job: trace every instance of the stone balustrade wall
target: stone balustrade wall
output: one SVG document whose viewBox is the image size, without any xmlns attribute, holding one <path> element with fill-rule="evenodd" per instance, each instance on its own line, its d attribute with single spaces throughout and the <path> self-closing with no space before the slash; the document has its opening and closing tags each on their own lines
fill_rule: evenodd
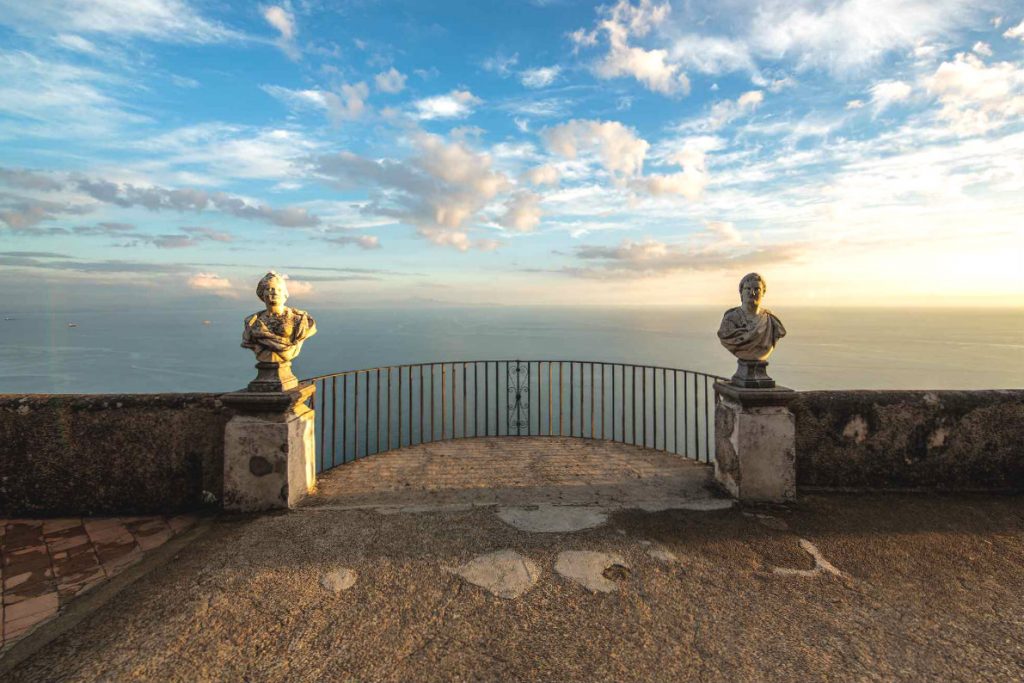
<svg viewBox="0 0 1024 683">
<path fill-rule="evenodd" d="M 212 394 L 144 394 L 140 395 L 0 395 L 0 516 L 21 517 L 167 513 L 196 509 L 220 500 L 223 486 L 224 428 L 232 413 Z"/>
<path fill-rule="evenodd" d="M 0 517 L 169 513 L 219 505 L 223 492 L 224 428 L 232 414 L 213 394 L 157 394 L 149 395 L 0 395 Z M 802 391 L 790 407 L 796 417 L 796 474 L 798 488 L 877 489 L 1024 490 L 1024 390 L 1006 391 Z"/>
<path fill-rule="evenodd" d="M 798 488 L 919 489 L 1010 491 L 1024 490 L 1024 390 L 932 391 L 844 391 L 802 391 L 790 407 L 796 418 L 796 474 Z"/>
</svg>

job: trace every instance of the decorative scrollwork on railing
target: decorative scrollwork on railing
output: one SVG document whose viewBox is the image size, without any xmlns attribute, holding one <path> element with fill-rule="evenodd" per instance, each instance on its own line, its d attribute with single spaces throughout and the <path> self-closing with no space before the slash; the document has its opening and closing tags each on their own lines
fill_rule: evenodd
<svg viewBox="0 0 1024 683">
<path fill-rule="evenodd" d="M 512 361 L 507 364 L 507 389 L 508 393 L 507 410 L 507 433 L 512 434 L 514 429 L 516 434 L 529 433 L 530 426 L 529 413 L 530 369 L 528 363 L 522 363 L 518 361 Z"/>
</svg>

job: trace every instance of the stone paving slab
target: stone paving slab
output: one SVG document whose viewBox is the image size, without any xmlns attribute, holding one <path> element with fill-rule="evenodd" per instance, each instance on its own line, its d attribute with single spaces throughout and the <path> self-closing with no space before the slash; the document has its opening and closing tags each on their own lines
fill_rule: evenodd
<svg viewBox="0 0 1024 683">
<path fill-rule="evenodd" d="M 35 520 L 0 520 L 0 577 L 2 581 L 2 613 L 0 617 L 0 652 L 4 652 L 33 630 L 54 617 L 77 596 L 110 579 L 142 558 L 145 552 L 158 547 L 174 536 L 192 527 L 198 519 L 193 515 L 181 515 L 172 517 L 92 518 L 70 518 Z"/>
</svg>

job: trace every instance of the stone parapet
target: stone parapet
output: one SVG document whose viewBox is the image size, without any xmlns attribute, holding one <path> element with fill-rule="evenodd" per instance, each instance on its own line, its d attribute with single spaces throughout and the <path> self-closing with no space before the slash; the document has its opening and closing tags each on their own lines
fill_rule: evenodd
<svg viewBox="0 0 1024 683">
<path fill-rule="evenodd" d="M 198 509 L 220 500 L 223 474 L 223 432 L 232 413 L 213 394 L 77 394 L 73 395 L 0 395 L 0 515 L 8 518 L 116 514 L 164 514 Z"/>
<path fill-rule="evenodd" d="M 897 391 L 837 390 L 799 392 L 791 407 L 796 419 L 797 484 L 803 488 L 856 489 L 934 489 L 964 491 L 1024 491 L 1024 390 L 975 390 Z"/>
<path fill-rule="evenodd" d="M 314 421 L 314 410 L 307 405 L 315 395 L 315 385 L 303 385 L 291 391 L 281 392 L 238 392 L 222 395 L 221 400 L 239 413 L 226 424 L 224 435 L 224 509 L 237 512 L 251 512 L 292 507 L 315 489 L 316 475 Z"/>
<path fill-rule="evenodd" d="M 743 388 L 721 382 L 713 385 L 718 399 L 715 409 L 715 444 L 716 448 L 715 471 L 716 480 L 734 497 L 745 502 L 784 502 L 796 496 L 795 454 L 795 420 L 788 407 L 797 393 L 781 386 L 769 389 Z"/>
</svg>

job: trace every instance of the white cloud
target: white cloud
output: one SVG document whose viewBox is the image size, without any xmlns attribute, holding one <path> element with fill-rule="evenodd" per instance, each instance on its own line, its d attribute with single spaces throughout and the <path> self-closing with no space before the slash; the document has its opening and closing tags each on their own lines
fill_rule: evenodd
<svg viewBox="0 0 1024 683">
<path fill-rule="evenodd" d="M 642 38 L 668 18 L 671 9 L 668 3 L 656 4 L 648 0 L 639 0 L 637 5 L 631 4 L 630 0 L 621 0 L 610 8 L 602 8 L 603 18 L 592 33 L 580 29 L 568 35 L 576 47 L 596 45 L 598 33 L 603 33 L 608 41 L 608 52 L 596 65 L 595 72 L 600 78 L 610 79 L 630 75 L 645 85 L 649 89 L 666 95 L 685 94 L 689 92 L 689 81 L 679 64 L 669 62 L 669 51 L 662 49 L 646 49 L 630 44 L 630 38 Z"/>
<path fill-rule="evenodd" d="M 325 237 L 325 241 L 341 245 L 348 245 L 353 244 L 364 250 L 370 250 L 379 249 L 381 246 L 379 238 L 374 235 L 341 235 Z"/>
<path fill-rule="evenodd" d="M 10 136 L 33 136 L 58 139 L 101 141 L 122 138 L 128 126 L 147 122 L 147 118 L 134 112 L 125 104 L 108 93 L 116 90 L 123 84 L 116 76 L 96 70 L 60 62 L 46 61 L 26 52 L 0 50 L 0 113 L 8 115 L 9 120 L 0 131 L 0 140 Z"/>
<path fill-rule="evenodd" d="M 87 54 L 98 54 L 97 47 L 90 41 L 80 36 L 72 34 L 59 34 L 54 40 L 60 46 L 66 49 Z"/>
<path fill-rule="evenodd" d="M 135 0 L 128 2 L 121 0 L 49 0 L 45 2 L 5 2 L 0 17 L 0 23 L 22 30 L 33 30 L 51 35 L 58 32 L 114 35 L 145 38 L 158 41 L 178 43 L 213 43 L 242 38 L 240 34 L 214 21 L 201 17 L 186 0 Z"/>
<path fill-rule="evenodd" d="M 892 51 L 909 51 L 922 42 L 930 42 L 968 24 L 982 13 L 982 5 L 971 0 L 897 0 L 885 3 L 866 2 L 862 0 L 841 0 L 824 4 L 808 0 L 793 0 L 789 2 L 770 2 L 758 4 L 747 30 L 746 40 L 756 54 L 769 58 L 789 57 L 795 59 L 799 69 L 823 69 L 836 73 L 855 72 L 876 63 Z"/>
<path fill-rule="evenodd" d="M 701 132 L 712 132 L 720 129 L 740 117 L 751 113 L 757 109 L 764 100 L 763 91 L 755 90 L 743 93 L 735 100 L 724 100 L 716 102 L 712 105 L 710 112 L 705 116 L 683 123 L 678 127 L 682 130 L 689 130 Z"/>
<path fill-rule="evenodd" d="M 448 118 L 464 118 L 472 114 L 474 106 L 482 102 L 468 91 L 454 90 L 447 94 L 421 99 L 413 103 L 417 111 L 418 118 L 425 120 Z"/>
<path fill-rule="evenodd" d="M 406 76 L 393 67 L 388 70 L 388 71 L 376 74 L 375 79 L 376 88 L 380 92 L 395 94 L 400 92 L 404 89 L 406 81 Z"/>
<path fill-rule="evenodd" d="M 274 85 L 261 85 L 262 89 L 294 110 L 315 109 L 324 111 L 334 124 L 359 118 L 366 110 L 365 100 L 369 95 L 369 88 L 364 81 L 354 84 L 342 84 L 337 93 L 323 90 L 312 89 L 296 90 Z"/>
<path fill-rule="evenodd" d="M 471 148 L 465 140 L 447 140 L 440 136 L 418 131 L 412 138 L 416 153 L 406 161 L 367 159 L 348 152 L 321 156 L 314 160 L 317 171 L 326 179 L 344 188 L 359 186 L 376 188 L 371 201 L 361 210 L 367 214 L 395 219 L 416 226 L 419 234 L 437 244 L 464 250 L 480 246 L 468 236 L 471 224 L 478 219 L 482 209 L 499 194 L 512 188 L 512 184 L 504 174 L 494 170 L 492 155 Z"/>
<path fill-rule="evenodd" d="M 1010 120 L 1024 115 L 1024 69 L 1009 62 L 1000 62 L 987 66 L 976 55 L 960 52 L 952 61 L 941 64 L 933 75 L 924 79 L 924 84 L 928 91 L 938 97 L 942 107 L 940 116 L 949 122 L 953 129 L 962 134 L 981 133 L 1001 125 Z"/>
<path fill-rule="evenodd" d="M 314 288 L 313 284 L 307 281 L 298 280 L 292 279 L 288 274 L 282 274 L 282 276 L 286 281 L 286 288 L 287 286 L 289 296 L 303 295 L 312 293 Z"/>
<path fill-rule="evenodd" d="M 215 273 L 198 273 L 188 277 L 187 284 L 191 289 L 211 292 L 219 295 L 233 297 L 238 295 L 229 279 L 220 276 Z"/>
<path fill-rule="evenodd" d="M 540 207 L 540 197 L 530 192 L 521 192 L 514 195 L 505 205 L 505 212 L 498 222 L 504 227 L 517 232 L 525 233 L 534 231 L 539 224 L 542 216 L 542 211 Z"/>
<path fill-rule="evenodd" d="M 972 51 L 982 56 L 991 57 L 993 53 L 991 47 L 988 43 L 981 41 L 977 41 L 972 47 Z"/>
<path fill-rule="evenodd" d="M 575 159 L 581 150 L 587 151 L 592 150 L 597 152 L 605 169 L 613 175 L 632 177 L 641 174 L 645 155 L 649 147 L 649 143 L 637 136 L 634 130 L 616 121 L 575 120 L 544 130 L 543 136 L 550 150 L 555 153 L 568 159 Z"/>
<path fill-rule="evenodd" d="M 214 183 L 234 178 L 247 178 L 277 180 L 300 177 L 303 173 L 303 159 L 317 148 L 318 144 L 297 131 L 285 129 L 259 129 L 223 124 L 203 124 L 173 130 L 161 135 L 143 140 L 135 145 L 137 149 L 159 156 L 157 162 L 147 162 L 147 168 L 153 169 L 202 166 L 207 174 L 207 182 Z"/>
<path fill-rule="evenodd" d="M 1019 39 L 1024 41 L 1024 19 L 1020 23 L 1004 32 L 1003 37 L 1010 39 Z"/>
<path fill-rule="evenodd" d="M 847 102 L 845 106 L 846 110 L 854 110 L 863 108 L 865 105 L 864 101 L 860 99 L 852 99 Z"/>
<path fill-rule="evenodd" d="M 263 18 L 280 33 L 277 42 L 278 47 L 291 59 L 298 59 L 299 53 L 294 41 L 296 33 L 296 28 L 294 16 L 288 8 L 275 5 L 263 7 Z"/>
<path fill-rule="evenodd" d="M 280 6 L 266 6 L 263 11 L 263 15 L 266 21 L 280 33 L 280 37 L 286 41 L 292 41 L 296 33 L 294 18 L 293 14 L 286 9 Z"/>
<path fill-rule="evenodd" d="M 710 180 L 706 167 L 706 155 L 708 150 L 718 145 L 717 138 L 707 137 L 696 137 L 686 141 L 680 151 L 670 155 L 666 160 L 681 167 L 681 171 L 670 174 L 651 174 L 634 181 L 631 186 L 634 190 L 643 191 L 653 196 L 678 195 L 695 202 L 701 198 Z"/>
<path fill-rule="evenodd" d="M 715 244 L 721 246 L 736 246 L 744 244 L 744 239 L 733 223 L 728 221 L 705 221 L 705 227 L 706 233 L 710 236 Z"/>
<path fill-rule="evenodd" d="M 504 78 L 511 75 L 513 68 L 518 64 L 518 53 L 508 56 L 500 53 L 483 61 L 482 65 L 485 70 L 495 73 Z"/>
<path fill-rule="evenodd" d="M 546 87 L 555 81 L 561 72 L 561 68 L 557 66 L 543 67 L 521 71 L 520 77 L 521 83 L 526 87 L 536 89 Z"/>
<path fill-rule="evenodd" d="M 549 185 L 554 186 L 558 184 L 560 179 L 560 172 L 552 165 L 548 164 L 532 168 L 523 175 L 524 179 L 531 184 L 537 186 Z"/>
<path fill-rule="evenodd" d="M 875 84 L 870 90 L 872 98 L 872 103 L 877 114 L 896 103 L 907 100 L 910 96 L 912 92 L 912 87 L 908 84 L 902 81 L 896 80 L 884 81 Z"/>
</svg>

